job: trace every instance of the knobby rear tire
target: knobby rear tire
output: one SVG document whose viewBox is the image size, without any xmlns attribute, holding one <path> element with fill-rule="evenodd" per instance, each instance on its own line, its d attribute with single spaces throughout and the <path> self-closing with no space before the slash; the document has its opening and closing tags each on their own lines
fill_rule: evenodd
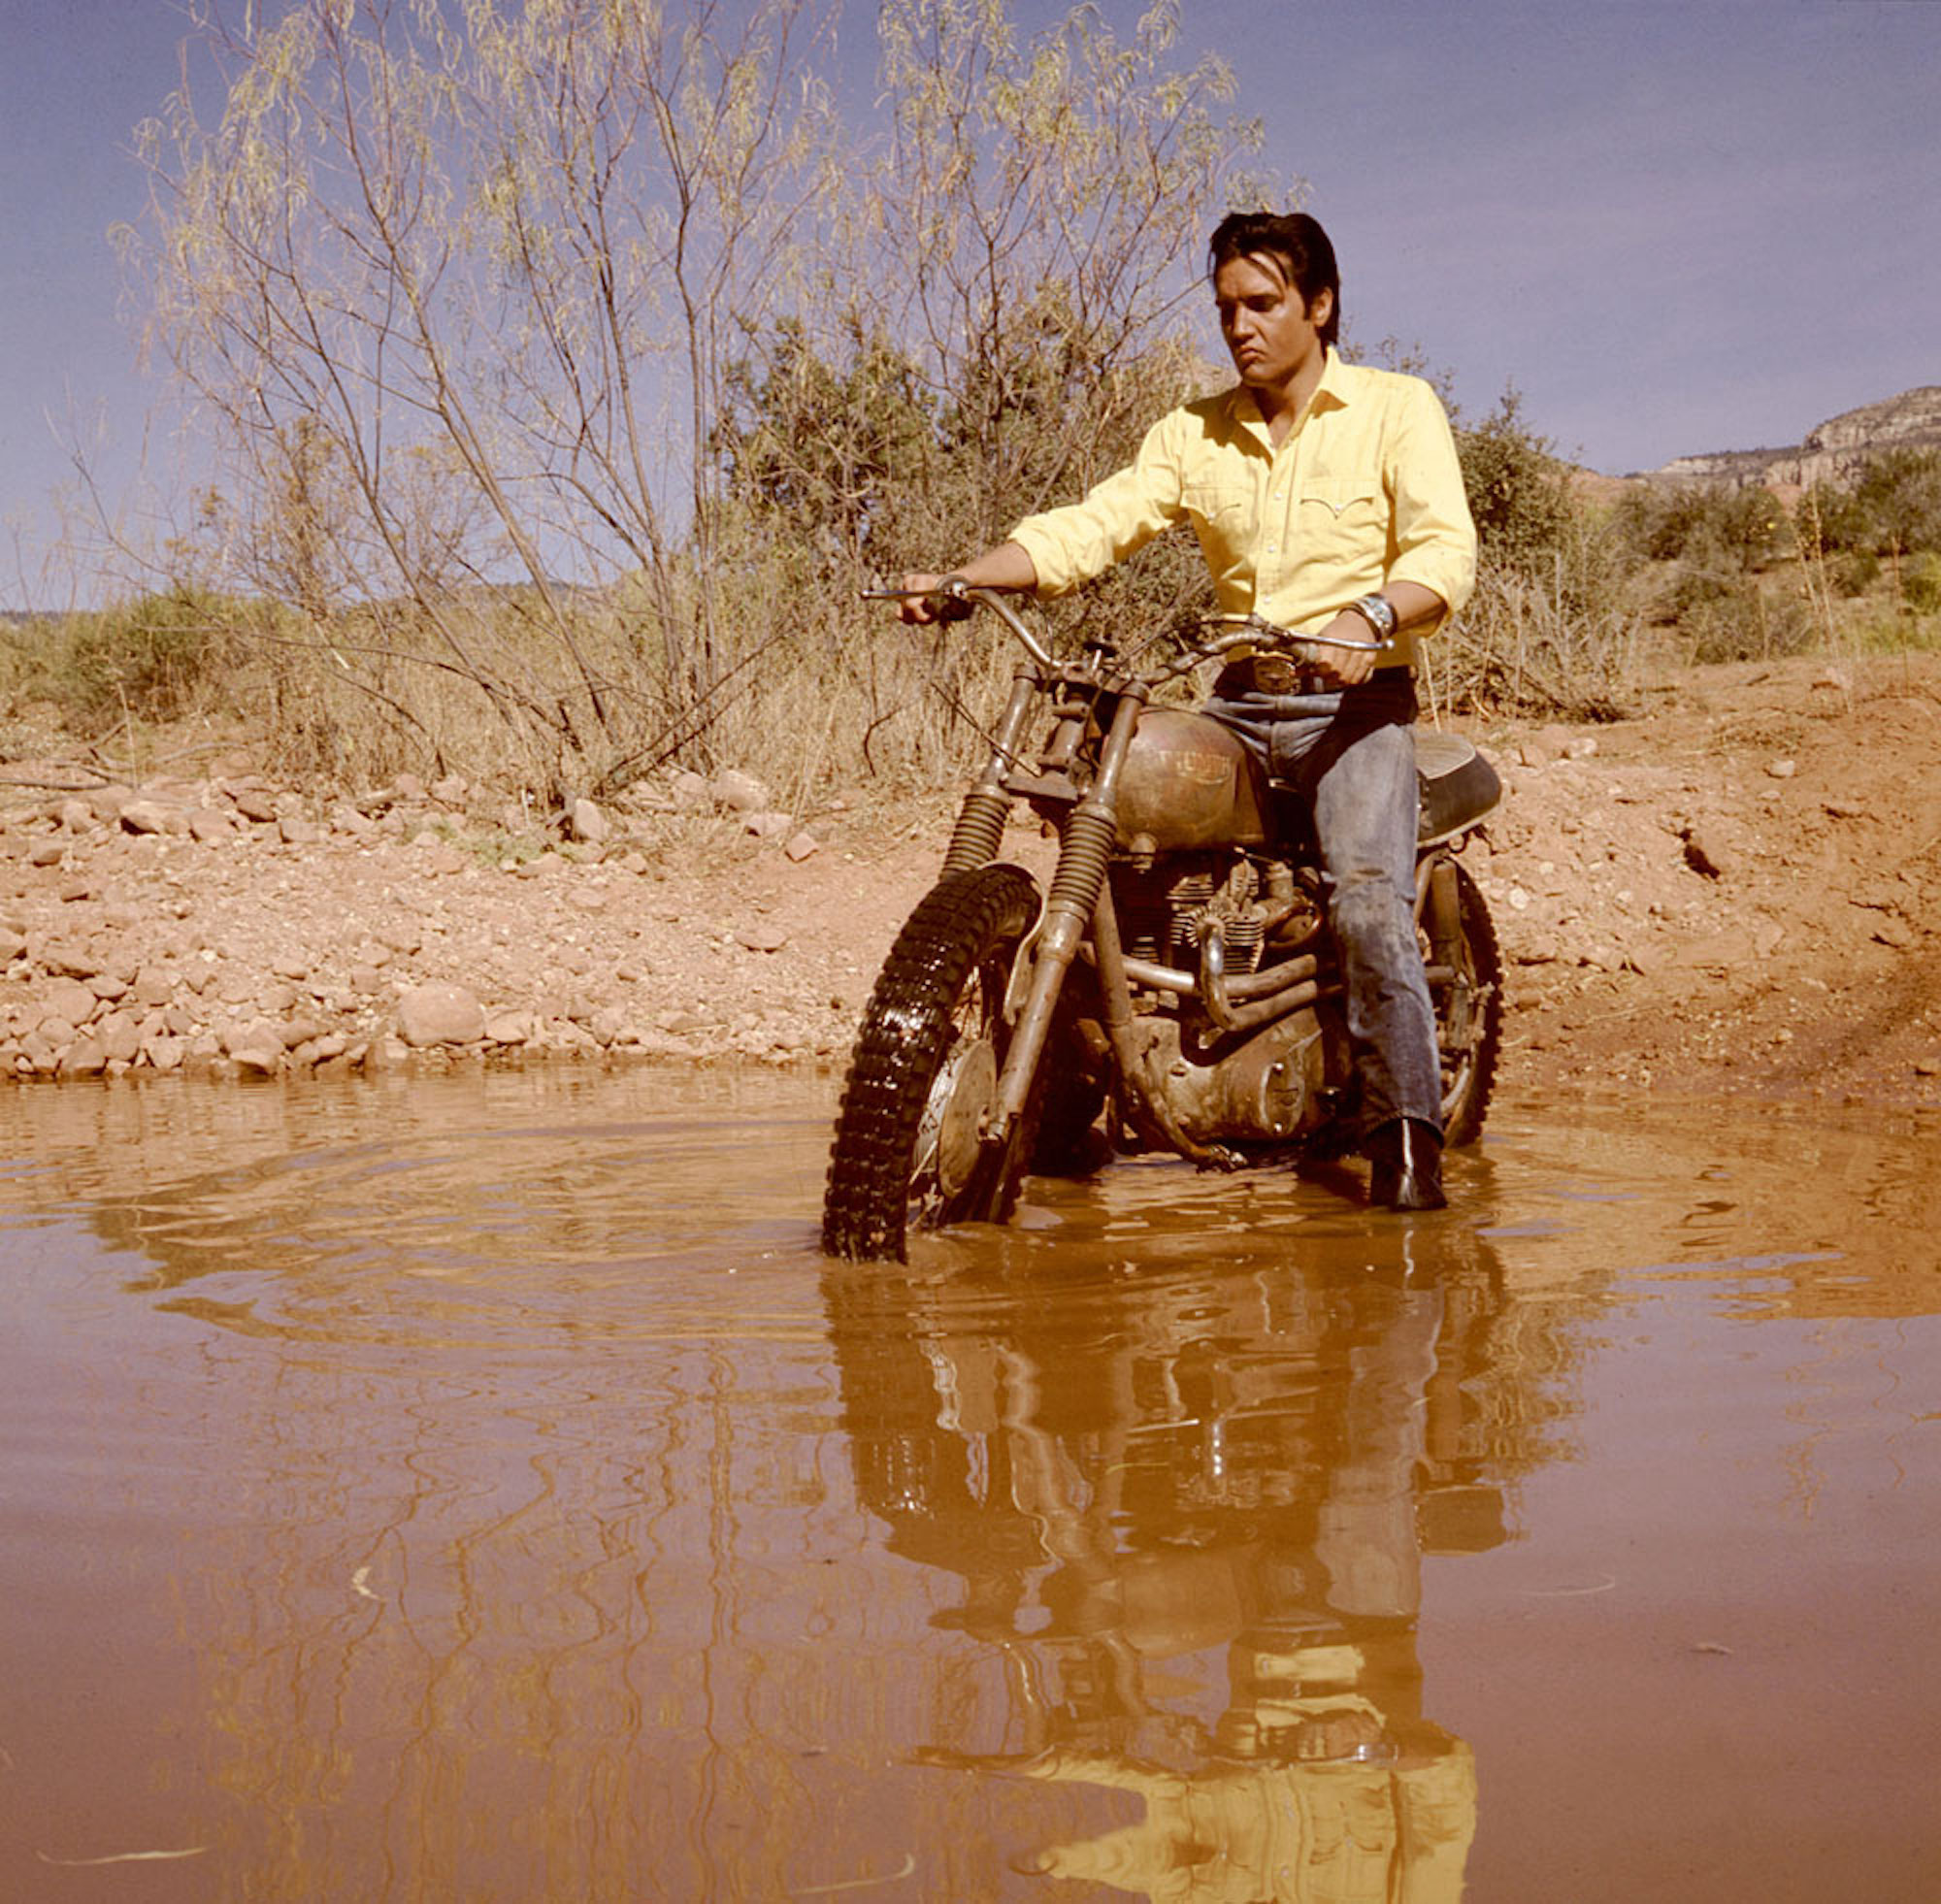
<svg viewBox="0 0 1941 1904">
<path fill-rule="evenodd" d="M 1502 1035 L 1503 999 L 1501 957 L 1487 903 L 1466 869 L 1456 863 L 1459 931 L 1458 975 L 1451 984 L 1433 986 L 1432 994 L 1442 1065 L 1444 1143 L 1451 1148 L 1473 1143 L 1481 1134 L 1494 1087 Z"/>
<path fill-rule="evenodd" d="M 1009 1035 L 1001 1011 L 1017 949 L 1040 910 L 1038 892 L 1030 877 L 1014 866 L 991 865 L 945 876 L 920 903 L 894 943 L 867 1006 L 838 1117 L 824 1201 L 822 1240 L 825 1253 L 855 1261 L 905 1260 L 908 1230 L 974 1220 L 1005 1221 L 1013 1209 L 1030 1148 L 1028 1131 L 999 1155 L 990 1144 L 970 1148 L 982 1115 L 995 1107 L 995 1084 Z"/>
</svg>

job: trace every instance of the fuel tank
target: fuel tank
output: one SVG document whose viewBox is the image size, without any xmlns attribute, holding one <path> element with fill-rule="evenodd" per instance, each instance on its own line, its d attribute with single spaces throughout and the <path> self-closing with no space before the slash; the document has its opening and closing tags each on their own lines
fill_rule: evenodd
<svg viewBox="0 0 1941 1904">
<path fill-rule="evenodd" d="M 1119 786 L 1118 844 L 1129 847 L 1137 836 L 1146 836 L 1160 850 L 1221 845 L 1261 846 L 1266 840 L 1258 771 L 1241 742 L 1228 730 L 1205 715 L 1182 709 L 1157 708 L 1146 711 L 1135 736 Z"/>
</svg>

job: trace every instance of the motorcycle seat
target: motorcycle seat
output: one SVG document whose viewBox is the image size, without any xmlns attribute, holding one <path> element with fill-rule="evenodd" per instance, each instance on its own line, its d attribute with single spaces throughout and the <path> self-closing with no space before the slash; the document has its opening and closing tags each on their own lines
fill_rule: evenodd
<svg viewBox="0 0 1941 1904">
<path fill-rule="evenodd" d="M 1492 764 L 1464 737 L 1433 730 L 1414 729 L 1419 797 L 1418 844 L 1424 846 L 1437 843 L 1475 824 L 1501 802 L 1501 781 Z"/>
</svg>

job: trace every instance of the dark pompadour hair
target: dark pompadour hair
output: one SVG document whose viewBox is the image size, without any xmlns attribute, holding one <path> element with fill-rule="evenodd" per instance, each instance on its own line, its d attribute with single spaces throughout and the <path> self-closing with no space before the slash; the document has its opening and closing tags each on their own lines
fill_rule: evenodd
<svg viewBox="0 0 1941 1904">
<path fill-rule="evenodd" d="M 1332 309 L 1319 335 L 1328 346 L 1336 344 L 1340 320 L 1339 274 L 1332 243 L 1317 220 L 1304 213 L 1279 213 L 1253 212 L 1230 213 L 1215 227 L 1208 245 L 1208 276 L 1235 257 L 1263 255 L 1277 260 L 1308 308 L 1323 289 L 1332 292 Z"/>
</svg>

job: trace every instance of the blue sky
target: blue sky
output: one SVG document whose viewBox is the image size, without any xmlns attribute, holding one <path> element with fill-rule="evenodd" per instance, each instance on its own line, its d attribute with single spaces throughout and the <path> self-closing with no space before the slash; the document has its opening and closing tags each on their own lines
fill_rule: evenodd
<svg viewBox="0 0 1941 1904">
<path fill-rule="evenodd" d="M 1793 443 L 1826 415 L 1924 383 L 1941 383 L 1941 0 L 1695 0 L 1680 5 L 1337 4 L 1332 0 L 1184 0 L 1187 42 L 1223 52 L 1241 75 L 1239 108 L 1268 124 L 1267 164 L 1302 179 L 1341 255 L 1350 334 L 1367 345 L 1394 334 L 1449 373 L 1461 407 L 1479 415 L 1514 381 L 1529 423 L 1596 469 L 1624 474 L 1692 451 Z M 135 498 L 152 387 L 140 377 L 108 230 L 140 212 L 144 183 L 129 155 L 131 129 L 174 85 L 185 24 L 176 0 L 0 0 L 0 605 L 60 605 L 68 582 L 41 566 L 59 530 L 51 493 L 73 477 L 59 435 L 87 438 L 111 501 Z M 845 43 L 858 46 L 869 7 L 854 0 Z M 1106 16 L 1130 25 L 1137 7 L 1102 0 Z M 1048 15 L 1044 0 L 1024 0 L 1027 20 Z"/>
<path fill-rule="evenodd" d="M 1431 360 L 1454 371 L 1459 403 L 1482 410 L 1513 379 L 1530 422 L 1595 468 L 1621 475 L 1694 450 L 1791 443 L 1829 414 L 1924 383 L 1941 383 L 1941 6 L 1928 1 L 1757 4 L 1338 7 L 1188 0 L 1195 30 L 1232 50 L 1255 25 L 1241 103 L 1272 125 L 1274 148 L 1312 183 L 1309 207 L 1329 226 L 1343 260 L 1345 311 L 1362 337 L 1419 339 Z"/>
</svg>

